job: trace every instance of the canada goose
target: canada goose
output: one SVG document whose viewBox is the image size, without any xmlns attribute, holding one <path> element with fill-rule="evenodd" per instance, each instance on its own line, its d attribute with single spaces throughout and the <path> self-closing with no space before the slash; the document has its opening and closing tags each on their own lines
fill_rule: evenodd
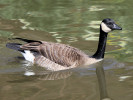
<svg viewBox="0 0 133 100">
<path fill-rule="evenodd" d="M 82 65 L 89 65 L 97 62 L 103 59 L 104 58 L 104 54 L 106 45 L 107 37 L 108 33 L 114 30 L 122 30 L 122 28 L 117 25 L 112 19 L 107 18 L 102 21 L 100 25 L 100 31 L 98 48 L 95 54 L 91 56 L 89 56 L 80 50 L 71 46 L 63 44 L 57 43 L 47 42 L 43 41 L 31 40 L 19 38 L 15 38 L 13 39 L 18 39 L 28 43 L 24 44 L 14 43 L 7 43 L 6 46 L 7 47 L 11 49 L 13 49 L 21 52 L 25 59 L 33 63 L 34 64 L 38 64 L 38 65 L 46 68 L 46 69 L 54 71 L 63 70 L 76 67 Z"/>
</svg>

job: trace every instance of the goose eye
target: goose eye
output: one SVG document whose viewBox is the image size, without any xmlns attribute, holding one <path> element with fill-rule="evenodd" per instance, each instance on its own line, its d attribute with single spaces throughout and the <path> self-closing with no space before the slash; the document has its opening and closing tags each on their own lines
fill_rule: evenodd
<svg viewBox="0 0 133 100">
<path fill-rule="evenodd" d="M 108 23 L 108 25 L 114 25 L 112 23 Z"/>
</svg>

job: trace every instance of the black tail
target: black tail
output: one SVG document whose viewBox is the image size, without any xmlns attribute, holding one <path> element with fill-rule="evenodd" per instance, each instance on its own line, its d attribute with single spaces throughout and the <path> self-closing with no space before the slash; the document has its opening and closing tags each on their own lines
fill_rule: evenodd
<svg viewBox="0 0 133 100">
<path fill-rule="evenodd" d="M 15 43 L 7 43 L 6 46 L 8 48 L 13 49 L 17 51 L 22 51 L 20 48 L 20 46 L 23 44 Z"/>
<path fill-rule="evenodd" d="M 20 38 L 11 38 L 13 39 L 17 39 L 28 43 L 35 42 L 39 42 L 41 44 L 43 43 L 40 41 L 35 40 L 31 40 Z"/>
</svg>

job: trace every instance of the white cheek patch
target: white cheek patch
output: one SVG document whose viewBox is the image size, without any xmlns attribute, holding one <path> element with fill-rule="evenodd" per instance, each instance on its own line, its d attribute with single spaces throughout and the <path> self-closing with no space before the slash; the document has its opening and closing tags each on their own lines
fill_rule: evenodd
<svg viewBox="0 0 133 100">
<path fill-rule="evenodd" d="M 101 26 L 102 30 L 107 33 L 111 31 L 111 30 L 108 26 L 107 28 L 107 24 L 106 26 L 102 21 Z"/>
</svg>

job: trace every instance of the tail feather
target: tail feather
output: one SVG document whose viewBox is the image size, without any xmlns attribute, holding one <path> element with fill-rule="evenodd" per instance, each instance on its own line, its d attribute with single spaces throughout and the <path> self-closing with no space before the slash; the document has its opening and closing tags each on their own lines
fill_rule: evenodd
<svg viewBox="0 0 133 100">
<path fill-rule="evenodd" d="M 22 51 L 20 48 L 20 46 L 23 44 L 15 43 L 7 43 L 6 46 L 8 48 L 13 49 L 17 51 Z"/>
<path fill-rule="evenodd" d="M 27 61 L 34 62 L 36 52 L 35 52 L 28 50 L 23 50 L 20 48 L 22 44 L 16 43 L 7 43 L 6 46 L 8 48 L 18 51 L 22 52 L 21 53 Z"/>
</svg>

